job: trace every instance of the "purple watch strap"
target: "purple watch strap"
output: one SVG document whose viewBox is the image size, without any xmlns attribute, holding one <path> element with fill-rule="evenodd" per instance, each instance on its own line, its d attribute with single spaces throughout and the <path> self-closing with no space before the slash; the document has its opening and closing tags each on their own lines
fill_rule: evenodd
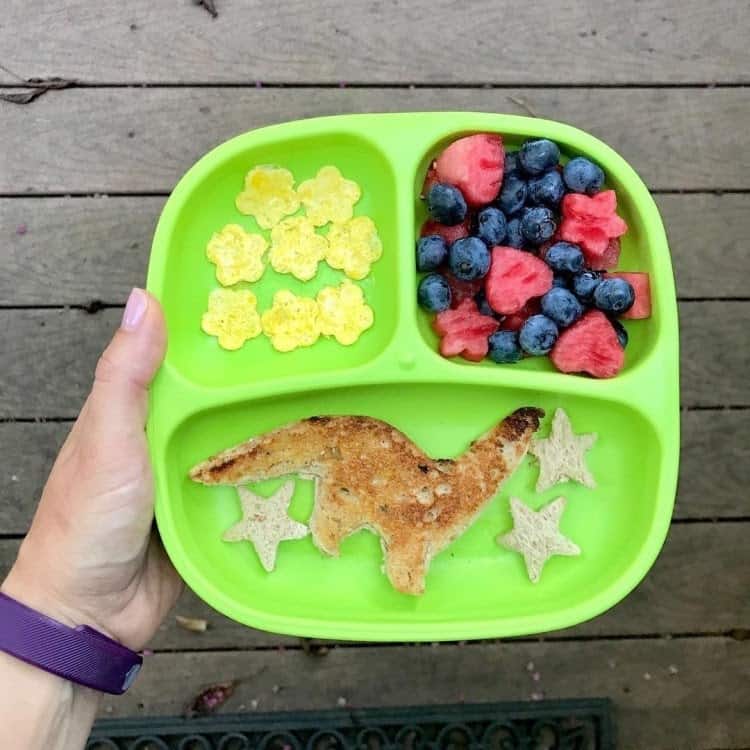
<svg viewBox="0 0 750 750">
<path fill-rule="evenodd" d="M 15 600 L 0 592 L 0 650 L 28 663 L 78 684 L 111 694 L 123 694 L 136 678 L 142 664 L 142 656 L 86 625 L 71 628 Z"/>
</svg>

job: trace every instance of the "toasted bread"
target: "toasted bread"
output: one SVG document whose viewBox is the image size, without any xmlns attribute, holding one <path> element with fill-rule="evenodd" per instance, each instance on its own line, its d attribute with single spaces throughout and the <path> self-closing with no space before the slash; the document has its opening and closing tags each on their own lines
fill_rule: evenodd
<svg viewBox="0 0 750 750">
<path fill-rule="evenodd" d="M 279 428 L 222 453 L 196 466 L 189 475 L 197 483 L 236 485 L 289 475 L 316 478 L 316 503 L 309 523 L 315 544 L 329 555 L 338 555 L 341 540 L 359 529 L 369 528 L 380 536 L 385 558 L 385 571 L 395 589 L 408 594 L 422 594 L 430 560 L 468 528 L 523 458 L 544 413 L 539 409 L 529 407 L 517 410 L 476 441 L 457 459 L 432 459 L 393 426 L 373 418 L 357 416 L 314 417 Z"/>
</svg>

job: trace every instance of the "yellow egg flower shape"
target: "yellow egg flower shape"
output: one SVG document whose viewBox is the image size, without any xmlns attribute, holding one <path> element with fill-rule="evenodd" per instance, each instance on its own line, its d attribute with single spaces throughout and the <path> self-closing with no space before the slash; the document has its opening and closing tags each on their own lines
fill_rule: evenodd
<svg viewBox="0 0 750 750">
<path fill-rule="evenodd" d="M 215 289 L 209 296 L 208 310 L 203 314 L 201 324 L 202 330 L 209 335 L 216 336 L 221 347 L 228 350 L 235 350 L 240 348 L 246 341 L 259 335 L 261 331 L 260 317 L 257 311 L 257 298 L 250 290 Z"/>
<path fill-rule="evenodd" d="M 294 189 L 294 176 L 289 170 L 273 165 L 260 165 L 252 169 L 245 177 L 244 190 L 238 194 L 235 203 L 239 213 L 254 216 L 259 226 L 266 229 L 272 228 L 285 216 L 295 213 L 299 209 L 300 201 Z"/>
<path fill-rule="evenodd" d="M 320 334 L 318 306 L 314 299 L 298 296 L 288 290 L 283 289 L 276 292 L 273 299 L 272 307 L 265 311 L 261 317 L 263 332 L 270 338 L 272 346 L 280 352 L 288 352 L 300 347 L 312 345 L 316 342 Z"/>
<path fill-rule="evenodd" d="M 318 292 L 317 300 L 319 311 L 320 329 L 322 334 L 335 337 L 340 344 L 347 346 L 353 344 L 363 332 L 372 326 L 374 318 L 372 309 L 366 304 L 362 290 L 359 286 L 345 279 L 338 287 L 326 287 Z"/>
<path fill-rule="evenodd" d="M 334 223 L 327 234 L 328 246 L 326 261 L 331 267 L 341 270 L 351 279 L 360 280 L 366 277 L 370 273 L 371 264 L 378 260 L 382 254 L 382 244 L 374 222 L 367 215 L 353 218 L 341 224 Z"/>
<path fill-rule="evenodd" d="M 272 268 L 279 273 L 289 273 L 302 281 L 308 281 L 316 275 L 319 262 L 324 259 L 328 248 L 327 238 L 315 232 L 315 228 L 308 218 L 302 216 L 285 219 L 271 230 L 271 246 L 269 254 L 269 258 Z"/>
<path fill-rule="evenodd" d="M 352 217 L 354 204 L 358 202 L 361 196 L 360 186 L 355 182 L 344 178 L 335 166 L 324 166 L 318 172 L 315 178 L 304 181 L 298 186 L 297 195 L 304 206 L 308 217 L 316 226 L 322 226 L 329 222 L 343 223 Z"/>
<path fill-rule="evenodd" d="M 220 231 L 213 234 L 206 248 L 206 254 L 209 260 L 216 265 L 216 278 L 224 286 L 230 286 L 240 281 L 255 282 L 262 276 L 265 268 L 263 257 L 268 245 L 266 239 L 261 235 L 246 232 L 243 227 L 236 224 L 228 224 Z"/>
</svg>

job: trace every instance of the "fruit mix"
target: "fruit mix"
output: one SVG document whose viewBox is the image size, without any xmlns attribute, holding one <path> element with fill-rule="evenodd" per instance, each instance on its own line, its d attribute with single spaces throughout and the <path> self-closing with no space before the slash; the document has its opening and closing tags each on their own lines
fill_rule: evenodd
<svg viewBox="0 0 750 750">
<path fill-rule="evenodd" d="M 423 274 L 416 293 L 419 306 L 436 316 L 432 325 L 441 338 L 440 354 L 478 362 L 486 357 L 497 363 L 514 363 L 526 356 L 547 355 L 560 372 L 584 373 L 601 378 L 614 377 L 622 368 L 629 334 L 617 318 L 642 319 L 652 314 L 648 273 L 613 271 L 619 262 L 620 239 L 628 227 L 618 214 L 615 190 L 604 190 L 605 175 L 601 168 L 586 157 L 575 157 L 562 166 L 559 146 L 547 139 L 528 139 L 519 150 L 506 152 L 500 135 L 483 133 L 454 140 L 431 165 L 424 180 L 423 194 L 429 214 L 416 245 L 416 269 Z"/>
<path fill-rule="evenodd" d="M 359 184 L 343 177 L 335 166 L 323 166 L 314 178 L 306 180 L 296 187 L 293 174 L 285 168 L 273 165 L 259 165 L 250 170 L 245 177 L 243 190 L 236 196 L 235 205 L 240 214 L 253 216 L 259 227 L 270 232 L 270 240 L 262 234 L 250 232 L 238 224 L 229 224 L 213 234 L 206 248 L 206 256 L 216 267 L 216 278 L 223 287 L 260 280 L 266 269 L 265 254 L 273 271 L 307 282 L 315 278 L 321 261 L 343 272 L 347 278 L 337 287 L 330 286 L 320 290 L 315 298 L 295 295 L 285 288 L 276 292 L 271 308 L 259 314 L 256 295 L 248 289 L 214 289 L 209 296 L 208 309 L 202 316 L 201 327 L 204 332 L 217 338 L 219 346 L 228 350 L 238 350 L 247 341 L 264 333 L 277 351 L 286 352 L 315 343 L 321 335 L 335 339 L 340 345 L 352 345 L 373 323 L 373 314 L 360 287 L 348 279 L 362 280 L 370 273 L 371 267 L 382 255 L 382 244 L 374 222 L 367 216 L 353 217 L 354 206 L 362 196 Z M 319 233 L 318 229 L 328 224 L 327 234 Z"/>
</svg>

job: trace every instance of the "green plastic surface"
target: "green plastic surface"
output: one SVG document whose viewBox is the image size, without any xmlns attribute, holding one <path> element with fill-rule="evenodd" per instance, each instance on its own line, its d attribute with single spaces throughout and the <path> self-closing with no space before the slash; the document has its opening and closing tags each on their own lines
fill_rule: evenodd
<svg viewBox="0 0 750 750">
<path fill-rule="evenodd" d="M 251 627 L 302 636 L 368 640 L 446 640 L 519 635 L 567 627 L 601 613 L 624 597 L 643 577 L 655 559 L 668 530 L 676 489 L 679 443 L 678 324 L 671 262 L 662 223 L 652 198 L 634 170 L 608 146 L 584 132 L 554 121 L 468 112 L 336 116 L 288 123 L 245 133 L 212 150 L 183 177 L 164 208 L 153 243 L 147 286 L 164 304 L 170 336 L 167 358 L 153 385 L 148 433 L 157 484 L 156 517 L 168 554 L 189 586 L 214 608 Z M 556 372 L 547 358 L 532 358 L 512 366 L 441 359 L 428 316 L 417 309 L 414 243 L 425 212 L 418 195 L 427 164 L 447 143 L 464 134 L 483 131 L 500 132 L 511 149 L 530 136 L 555 139 L 566 156 L 586 154 L 602 165 L 630 231 L 623 237 L 620 269 L 646 271 L 651 275 L 653 314 L 649 320 L 625 322 L 630 336 L 625 369 L 613 380 L 599 380 Z M 250 543 L 228 544 L 219 537 L 241 515 L 234 488 L 201 486 L 187 479 L 188 468 L 218 451 L 289 422 L 319 414 L 364 414 L 392 423 L 434 457 L 452 457 L 515 407 L 537 405 L 548 411 L 539 435 L 546 434 L 555 407 L 565 407 L 575 431 L 600 433 L 587 459 L 599 486 L 594 491 L 570 482 L 536 494 L 537 467 L 528 457 L 473 526 L 432 562 L 424 596 L 412 597 L 395 592 L 382 572 L 380 541 L 369 531 L 358 532 L 343 543 L 341 558 L 326 558 L 308 539 L 281 543 L 275 572 L 265 574 Z M 309 348 L 280 355 L 262 335 L 235 352 L 224 351 L 199 328 L 209 292 L 219 285 L 204 250 L 211 233 L 231 221 L 255 230 L 254 220 L 237 213 L 233 202 L 250 167 L 272 162 L 290 168 L 298 182 L 313 176 L 322 165 L 333 164 L 362 187 L 363 196 L 354 213 L 373 217 L 383 240 L 384 254 L 362 285 L 376 322 L 351 348 L 324 339 Z M 512 493 L 536 508 L 562 494 L 569 500 L 560 529 L 583 549 L 580 558 L 552 558 L 537 585 L 529 583 L 520 555 L 497 547 L 495 536 L 511 527 L 507 499 Z M 307 285 L 269 270 L 252 288 L 264 310 L 276 289 L 287 288 L 313 297 L 320 287 L 342 280 L 342 274 L 322 264 L 318 276 Z M 298 479 L 290 514 L 306 521 L 312 506 L 312 482 Z M 280 480 L 254 485 L 264 495 L 281 484 Z"/>
</svg>

